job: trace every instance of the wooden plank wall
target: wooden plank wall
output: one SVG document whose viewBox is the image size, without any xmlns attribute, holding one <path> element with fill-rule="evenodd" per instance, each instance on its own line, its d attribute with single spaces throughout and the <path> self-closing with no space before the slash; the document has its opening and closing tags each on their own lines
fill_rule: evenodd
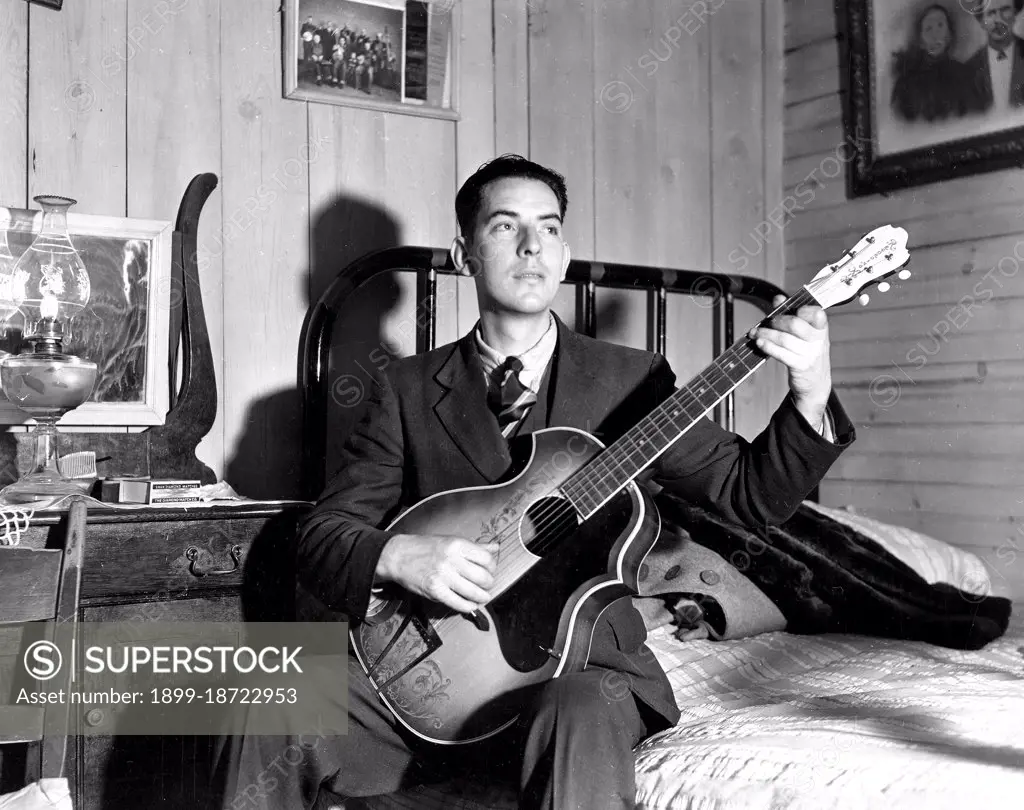
<svg viewBox="0 0 1024 810">
<path fill-rule="evenodd" d="M 782 196 L 782 0 L 754 4 L 600 0 L 477 0 L 461 3 L 460 122 L 290 101 L 281 97 L 281 4 L 270 0 L 73 0 L 60 13 L 22 0 L 0 0 L 0 85 L 3 95 L 0 135 L 0 203 L 26 205 L 34 194 L 45 192 L 73 195 L 81 212 L 173 220 L 184 187 L 196 172 L 214 171 L 221 181 L 200 222 L 200 268 L 217 369 L 220 406 L 216 425 L 199 450 L 205 461 L 245 495 L 278 498 L 297 493 L 300 426 L 296 373 L 299 332 L 308 307 L 342 265 L 370 250 L 396 244 L 449 245 L 455 230 L 453 203 L 456 188 L 481 162 L 504 151 L 516 151 L 553 166 L 568 177 L 571 201 L 567 232 L 574 254 L 582 258 L 750 273 L 782 282 L 782 239 L 772 233 L 738 265 L 736 248 L 758 232 Z M 400 276 L 367 292 L 373 302 L 344 325 L 366 341 L 347 360 L 356 362 L 384 340 L 399 355 L 413 351 L 407 327 L 415 311 L 415 289 Z M 710 311 L 684 296 L 672 304 L 669 356 L 683 381 L 710 360 Z M 647 294 L 601 295 L 602 337 L 646 347 Z M 442 280 L 438 339 L 446 342 L 465 332 L 476 318 L 475 292 L 470 281 Z M 740 430 L 752 436 L 781 398 L 781 373 L 764 371 L 741 395 Z M 568 293 L 559 300 L 559 311 L 572 321 L 576 303 Z M 740 307 L 741 328 L 754 319 L 753 311 Z"/>
<path fill-rule="evenodd" d="M 574 254 L 581 258 L 750 274 L 782 282 L 782 237 L 768 240 L 743 269 L 731 260 L 741 235 L 754 232 L 781 198 L 781 88 L 782 8 L 780 2 L 683 4 L 669 0 L 647 0 L 639 3 L 533 0 L 529 4 L 529 141 L 532 158 L 558 167 L 568 176 L 571 206 L 565 229 Z M 711 312 L 699 297 L 670 297 L 668 357 L 681 383 L 702 369 L 712 357 L 710 341 Z M 649 339 L 644 327 L 650 304 L 646 293 L 601 293 L 598 302 L 599 337 L 644 347 Z M 740 392 L 738 430 L 751 437 L 761 429 L 782 397 L 784 375 L 768 367 Z M 744 305 L 736 308 L 740 328 L 756 320 L 756 311 Z"/>
<path fill-rule="evenodd" d="M 835 169 L 844 160 L 839 46 L 834 4 L 828 0 L 785 0 L 785 137 L 784 184 L 788 194 L 807 179 L 813 192 L 785 229 L 787 289 L 796 289 L 872 227 L 888 223 L 903 225 L 910 234 L 913 277 L 886 294 L 874 293 L 869 307 L 836 309 L 830 316 L 836 384 L 860 436 L 835 466 L 820 493 L 825 504 L 845 505 L 974 550 L 989 563 L 995 587 L 1024 598 L 1024 497 L 1020 494 L 1024 477 L 1024 412 L 1020 407 L 1024 336 L 1024 274 L 1019 273 L 1024 241 L 1019 209 L 1024 201 L 1024 173 L 1018 170 L 986 174 L 847 201 L 844 172 Z"/>
</svg>

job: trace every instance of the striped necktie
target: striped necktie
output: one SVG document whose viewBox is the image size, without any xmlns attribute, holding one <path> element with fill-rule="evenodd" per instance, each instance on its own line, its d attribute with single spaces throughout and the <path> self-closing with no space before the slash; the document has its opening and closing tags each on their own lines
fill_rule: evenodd
<svg viewBox="0 0 1024 810">
<path fill-rule="evenodd" d="M 487 403 L 497 417 L 499 429 L 506 438 L 513 432 L 520 421 L 529 409 L 536 401 L 536 395 L 529 389 L 523 386 L 518 376 L 524 365 L 518 357 L 509 356 L 495 372 L 496 377 L 501 379 L 500 390 L 491 389 Z"/>
</svg>

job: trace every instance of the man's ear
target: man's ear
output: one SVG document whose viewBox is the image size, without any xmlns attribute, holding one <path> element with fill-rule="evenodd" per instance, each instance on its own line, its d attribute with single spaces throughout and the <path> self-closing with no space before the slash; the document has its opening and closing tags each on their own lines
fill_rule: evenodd
<svg viewBox="0 0 1024 810">
<path fill-rule="evenodd" d="M 567 242 L 563 242 L 564 250 L 563 265 L 561 270 L 560 281 L 564 281 L 566 277 L 568 267 L 571 261 L 571 253 L 570 248 Z"/>
<path fill-rule="evenodd" d="M 469 276 L 473 276 L 473 271 L 470 265 L 470 251 L 466 239 L 462 236 L 457 236 L 453 240 L 450 250 L 450 254 L 453 264 L 461 275 Z"/>
</svg>

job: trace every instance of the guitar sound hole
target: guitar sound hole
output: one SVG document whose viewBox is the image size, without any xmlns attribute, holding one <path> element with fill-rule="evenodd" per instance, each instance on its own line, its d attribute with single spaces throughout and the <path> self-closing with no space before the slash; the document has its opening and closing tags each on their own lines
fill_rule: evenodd
<svg viewBox="0 0 1024 810">
<path fill-rule="evenodd" d="M 579 524 L 577 512 L 569 502 L 563 498 L 547 497 L 539 500 L 529 507 L 524 516 L 520 526 L 521 541 L 531 553 L 543 557 L 557 547 L 559 543 L 572 534 Z"/>
</svg>

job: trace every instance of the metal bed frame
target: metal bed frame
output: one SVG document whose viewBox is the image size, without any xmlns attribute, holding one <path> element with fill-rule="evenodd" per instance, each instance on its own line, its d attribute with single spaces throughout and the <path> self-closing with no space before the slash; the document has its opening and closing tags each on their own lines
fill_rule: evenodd
<svg viewBox="0 0 1024 810">
<path fill-rule="evenodd" d="M 451 262 L 447 248 L 395 247 L 367 254 L 344 267 L 311 309 L 303 331 L 299 374 L 302 388 L 304 429 L 303 464 L 304 490 L 315 499 L 325 486 L 323 449 L 326 445 L 327 413 L 331 403 L 330 356 L 335 323 L 352 295 L 363 285 L 386 272 L 401 271 L 417 273 L 416 352 L 424 352 L 435 348 L 437 285 L 438 275 L 460 275 Z M 598 288 L 648 291 L 653 297 L 653 329 L 648 327 L 650 350 L 664 354 L 666 347 L 667 296 L 672 293 L 712 299 L 712 353 L 715 358 L 734 342 L 734 303 L 738 300 L 752 304 L 768 314 L 773 297 L 785 291 L 765 280 L 747 276 L 578 260 L 572 260 L 563 283 L 575 285 L 578 317 L 583 334 L 594 337 L 596 333 L 596 297 Z M 731 392 L 715 409 L 714 417 L 725 429 L 734 430 L 735 400 Z"/>
</svg>

